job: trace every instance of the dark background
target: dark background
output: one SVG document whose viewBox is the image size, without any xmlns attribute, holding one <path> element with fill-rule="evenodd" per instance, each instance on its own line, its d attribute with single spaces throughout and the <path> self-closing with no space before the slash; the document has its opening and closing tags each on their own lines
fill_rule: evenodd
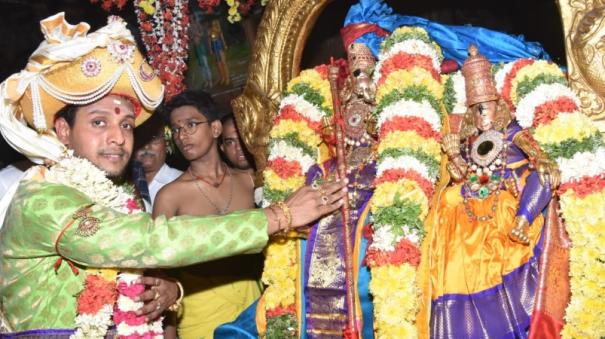
<svg viewBox="0 0 605 339">
<path fill-rule="evenodd" d="M 480 0 L 436 0 L 414 1 L 392 0 L 386 2 L 399 13 L 424 17 L 441 23 L 458 25 L 471 24 L 518 35 L 523 34 L 527 40 L 541 42 L 554 61 L 561 65 L 565 65 L 565 57 L 562 26 L 557 5 L 555 0 L 510 0 L 506 1 Z M 92 4 L 87 0 L 0 0 L 0 79 L 4 80 L 10 75 L 23 69 L 29 56 L 43 39 L 38 21 L 63 10 L 69 23 L 74 24 L 84 20 L 90 24 L 92 32 L 106 23 L 108 13 L 101 9 L 100 4 Z M 328 62 L 330 57 L 345 57 L 339 33 L 348 8 L 357 1 L 336 0 L 328 4 L 310 35 L 306 46 L 313 46 L 304 50 L 301 69 Z M 114 9 L 111 13 L 121 15 L 128 23 L 129 28 L 138 39 L 138 25 L 131 0 L 129 0 L 125 8 L 119 12 Z M 0 144 L 0 168 L 19 159 L 21 157 L 1 139 Z M 190 0 L 191 5 L 196 5 L 198 1 Z"/>
</svg>

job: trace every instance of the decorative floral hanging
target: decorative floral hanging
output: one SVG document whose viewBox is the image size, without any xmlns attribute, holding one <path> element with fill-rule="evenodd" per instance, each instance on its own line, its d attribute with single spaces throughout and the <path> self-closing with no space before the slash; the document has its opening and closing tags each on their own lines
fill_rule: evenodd
<svg viewBox="0 0 605 339">
<path fill-rule="evenodd" d="M 127 0 L 90 0 L 91 3 L 95 4 L 100 2 L 101 3 L 101 7 L 106 11 L 110 11 L 114 6 L 119 10 L 121 10 L 125 5 Z"/>
<path fill-rule="evenodd" d="M 228 11 L 228 21 L 232 23 L 240 21 L 243 15 L 247 15 L 258 1 L 263 6 L 266 4 L 267 0 L 256 1 L 258 0 L 225 0 L 225 1 L 229 8 Z M 201 9 L 209 13 L 213 13 L 216 8 L 220 5 L 220 0 L 198 0 L 198 4 Z"/>
<path fill-rule="evenodd" d="M 166 98 L 169 99 L 185 89 L 184 81 L 184 73 L 187 69 L 186 62 L 188 54 L 188 37 L 187 33 L 189 24 L 188 0 L 168 0 L 164 1 L 152 0 L 135 0 L 135 9 L 143 41 L 147 50 L 149 62 L 158 73 L 163 83 L 166 87 Z"/>
</svg>

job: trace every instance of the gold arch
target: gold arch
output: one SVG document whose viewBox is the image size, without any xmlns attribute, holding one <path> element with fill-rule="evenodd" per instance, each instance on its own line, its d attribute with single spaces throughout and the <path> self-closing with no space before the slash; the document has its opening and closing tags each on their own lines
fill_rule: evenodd
<svg viewBox="0 0 605 339">
<path fill-rule="evenodd" d="M 266 165 L 266 151 L 272 120 L 277 112 L 281 92 L 285 90 L 287 82 L 299 73 L 299 67 L 305 42 L 314 24 L 324 8 L 332 0 L 270 0 L 266 7 L 258 31 L 249 69 L 248 80 L 242 94 L 231 102 L 243 140 L 250 151 L 254 154 L 257 167 L 257 184 L 261 183 L 262 178 L 258 175 Z M 563 25 L 570 84 L 581 100 L 583 112 L 597 122 L 601 131 L 605 131 L 605 0 L 559 0 L 558 4 Z"/>
</svg>

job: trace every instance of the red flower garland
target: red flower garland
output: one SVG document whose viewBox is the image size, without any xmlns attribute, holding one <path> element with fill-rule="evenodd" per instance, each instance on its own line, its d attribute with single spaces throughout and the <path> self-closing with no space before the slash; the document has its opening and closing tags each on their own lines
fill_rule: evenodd
<svg viewBox="0 0 605 339">
<path fill-rule="evenodd" d="M 375 180 L 374 185 L 376 186 L 386 182 L 395 182 L 401 179 L 408 179 L 413 181 L 417 183 L 420 187 L 429 200 L 434 191 L 433 184 L 428 180 L 414 170 L 406 170 L 398 168 L 396 169 L 391 169 L 384 171 L 380 177 Z"/>
<path fill-rule="evenodd" d="M 274 119 L 274 125 L 276 125 L 283 120 L 305 121 L 313 131 L 317 132 L 321 130 L 322 126 L 321 122 L 313 122 L 309 119 L 301 114 L 295 109 L 293 105 L 286 105 L 280 110 L 280 114 Z"/>
<path fill-rule="evenodd" d="M 364 261 L 364 265 L 371 267 L 390 265 L 400 265 L 404 263 L 408 263 L 415 267 L 419 266 L 421 253 L 419 246 L 404 238 L 396 245 L 394 252 L 387 252 L 371 248 L 368 248 Z M 367 240 L 371 242 L 371 238 Z"/>
<path fill-rule="evenodd" d="M 512 103 L 511 92 L 512 86 L 512 82 L 516 75 L 519 70 L 526 66 L 534 63 L 534 59 L 522 59 L 515 62 L 511 69 L 505 77 L 501 95 L 504 100 L 508 105 L 510 109 L 514 109 L 514 104 Z"/>
<path fill-rule="evenodd" d="M 268 162 L 267 167 L 272 169 L 280 178 L 285 179 L 295 175 L 302 175 L 302 169 L 298 161 L 288 161 L 282 157 L 278 157 Z"/>
<path fill-rule="evenodd" d="M 159 76 L 166 87 L 165 97 L 168 100 L 185 89 L 184 80 L 184 73 L 187 69 L 186 60 L 188 56 L 188 33 L 189 19 L 188 0 L 168 0 L 159 2 L 160 6 L 152 16 L 147 15 L 139 6 L 140 0 L 136 0 L 135 7 L 143 41 L 147 50 L 150 63 L 155 70 L 159 72 Z M 177 1 L 181 4 L 177 7 Z"/>
<path fill-rule="evenodd" d="M 439 142 L 441 139 L 441 134 L 433 130 L 432 126 L 424 119 L 419 117 L 409 116 L 401 117 L 403 116 L 397 116 L 383 123 L 380 130 L 380 138 L 382 139 L 388 134 L 395 131 L 415 131 L 421 136 L 427 139 L 435 139 Z"/>
<path fill-rule="evenodd" d="M 554 119 L 561 113 L 571 113 L 576 112 L 579 108 L 575 102 L 572 98 L 565 96 L 561 96 L 555 100 L 546 102 L 536 107 L 535 111 L 535 115 L 533 125 L 534 128 L 540 125 L 545 124 L 550 122 Z"/>
<path fill-rule="evenodd" d="M 106 11 L 110 11 L 113 6 L 115 6 L 120 10 L 125 6 L 126 2 L 126 0 L 101 0 L 101 4 L 102 9 Z M 100 0 L 90 0 L 91 3 L 94 4 L 98 3 Z"/>
<path fill-rule="evenodd" d="M 77 302 L 77 308 L 78 314 L 96 314 L 105 305 L 113 305 L 117 299 L 116 286 L 115 281 L 108 281 L 96 274 L 89 274 L 85 280 L 85 288 L 79 296 Z"/>
<path fill-rule="evenodd" d="M 569 182 L 563 184 L 559 187 L 558 192 L 561 196 L 564 193 L 569 190 L 573 190 L 575 195 L 579 198 L 584 198 L 584 197 L 593 193 L 599 192 L 605 189 L 605 174 L 589 177 L 585 176 L 578 180 Z"/>
<path fill-rule="evenodd" d="M 434 67 L 431 58 L 427 56 L 414 54 L 414 56 L 405 52 L 399 52 L 383 62 L 380 71 L 380 77 L 377 84 L 380 85 L 386 81 L 388 75 L 394 71 L 403 70 L 408 70 L 416 66 L 429 71 L 434 80 L 441 82 L 440 75 Z"/>
<path fill-rule="evenodd" d="M 289 314 L 296 315 L 296 310 L 295 305 L 290 305 L 287 307 L 277 307 L 273 309 L 269 310 L 267 310 L 267 314 L 266 312 L 267 317 L 277 317 L 285 314 Z"/>
</svg>

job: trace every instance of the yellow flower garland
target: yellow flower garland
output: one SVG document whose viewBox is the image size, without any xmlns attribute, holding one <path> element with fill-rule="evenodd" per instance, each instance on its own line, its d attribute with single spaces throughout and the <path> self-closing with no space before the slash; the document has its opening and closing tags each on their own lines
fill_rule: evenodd
<svg viewBox="0 0 605 339">
<path fill-rule="evenodd" d="M 441 100 L 443 97 L 443 85 L 433 78 L 429 71 L 420 67 L 414 67 L 408 70 L 400 70 L 394 71 L 388 74 L 384 83 L 376 89 L 376 98 L 377 102 L 380 102 L 384 96 L 396 89 L 401 89 L 415 85 L 426 86 L 429 92 L 434 96 L 436 100 Z"/>
<path fill-rule="evenodd" d="M 441 156 L 441 151 L 440 144 L 433 139 L 428 139 L 419 135 L 414 131 L 397 131 L 390 133 L 382 139 L 378 147 L 378 154 L 388 149 L 397 149 L 405 147 L 405 148 L 424 152 L 429 155 L 438 158 Z"/>
<path fill-rule="evenodd" d="M 540 75 L 544 74 L 557 76 L 561 76 L 561 72 L 559 68 L 556 64 L 548 62 L 544 60 L 537 60 L 532 64 L 528 65 L 520 69 L 515 76 L 515 77 L 511 82 L 511 90 L 510 95 L 512 103 L 516 104 L 518 103 L 517 92 L 517 88 L 519 83 L 527 79 L 532 79 Z"/>
</svg>

